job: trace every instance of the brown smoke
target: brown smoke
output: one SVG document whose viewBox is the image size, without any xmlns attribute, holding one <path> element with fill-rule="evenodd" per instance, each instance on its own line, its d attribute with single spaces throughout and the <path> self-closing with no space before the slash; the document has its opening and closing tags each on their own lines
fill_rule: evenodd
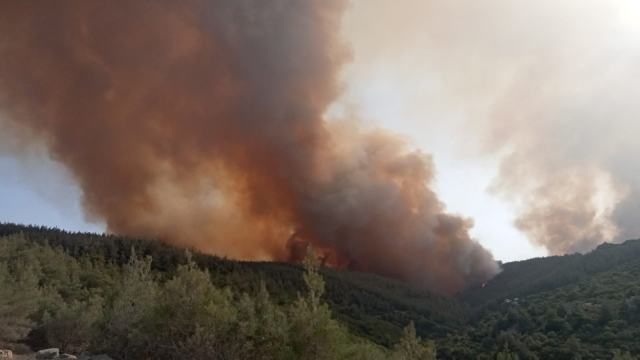
<svg viewBox="0 0 640 360">
<path fill-rule="evenodd" d="M 244 259 L 293 260 L 300 245 L 310 243 L 326 256 L 327 264 L 389 276 L 450 293 L 492 277 L 498 269 L 491 255 L 467 235 L 472 221 L 444 213 L 444 207 L 429 186 L 435 174 L 430 156 L 408 149 L 400 138 L 381 130 L 362 131 L 356 122 L 326 122 L 322 115 L 340 93 L 339 71 L 350 55 L 341 40 L 340 26 L 344 0 L 198 0 L 178 1 L 125 1 L 5 2 L 0 6 L 0 104 L 4 120 L 31 129 L 37 138 L 46 143 L 52 156 L 72 171 L 83 191 L 87 215 L 105 220 L 110 232 L 156 237 L 172 243 Z"/>
<path fill-rule="evenodd" d="M 376 58 L 378 62 L 403 60 L 405 67 L 427 71 L 440 86 L 437 99 L 429 104 L 464 113 L 466 119 L 467 143 L 475 142 L 482 153 L 501 158 L 501 166 L 491 190 L 511 202 L 517 214 L 516 227 L 525 232 L 534 243 L 544 246 L 553 254 L 589 251 L 604 241 L 619 241 L 640 237 L 640 174 L 636 164 L 640 161 L 638 84 L 640 80 L 640 44 L 639 11 L 631 11 L 636 1 L 582 0 L 490 0 L 484 1 L 356 0 L 354 13 L 367 9 L 372 12 L 367 19 L 384 19 L 384 25 L 375 27 L 353 26 L 356 35 L 376 39 L 362 45 L 369 52 L 364 58 Z M 389 28 L 398 29 L 390 37 Z"/>
</svg>

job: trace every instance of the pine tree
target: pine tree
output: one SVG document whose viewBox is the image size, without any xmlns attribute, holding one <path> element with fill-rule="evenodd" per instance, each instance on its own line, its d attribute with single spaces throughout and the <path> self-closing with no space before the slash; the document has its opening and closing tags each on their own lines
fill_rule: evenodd
<svg viewBox="0 0 640 360">
<path fill-rule="evenodd" d="M 331 312 L 326 304 L 319 302 L 324 290 L 324 280 L 319 273 L 320 261 L 315 255 L 312 248 L 308 247 L 306 257 L 303 262 L 305 272 L 303 277 L 306 284 L 308 292 L 306 296 L 300 296 L 290 310 L 291 328 L 290 332 L 291 336 L 292 349 L 295 354 L 296 358 L 303 360 L 308 359 L 318 360 L 322 359 L 331 360 L 341 358 L 340 354 L 346 341 L 347 332 L 331 316 Z"/>
<path fill-rule="evenodd" d="M 50 346 L 60 348 L 62 352 L 77 353 L 85 352 L 90 345 L 91 341 L 94 336 L 93 331 L 93 327 L 101 315 L 103 304 L 103 299 L 97 296 L 86 302 L 80 302 L 75 300 L 69 303 L 61 302 L 58 306 L 53 315 L 51 315 L 47 312 L 43 318 L 43 327 L 45 331 L 45 337 Z"/>
<path fill-rule="evenodd" d="M 509 349 L 508 344 L 505 344 L 505 348 L 502 352 L 498 353 L 496 359 L 499 360 L 519 360 L 519 359 L 518 355 L 510 352 Z"/>
<path fill-rule="evenodd" d="M 319 269 L 322 261 L 316 256 L 311 246 L 308 246 L 306 256 L 302 263 L 305 270 L 303 277 L 308 290 L 308 299 L 313 311 L 317 311 L 320 305 L 320 298 L 324 292 L 325 284 L 323 277 L 319 273 Z"/>
<path fill-rule="evenodd" d="M 116 354 L 119 358 L 124 360 L 133 359 L 137 355 L 148 352 L 149 337 L 146 333 L 149 327 L 150 319 L 157 301 L 158 286 L 154 281 L 151 271 L 152 258 L 149 256 L 144 259 L 138 258 L 133 247 L 128 264 L 123 267 L 123 276 L 118 293 L 100 325 L 101 333 L 94 345 L 98 348 Z"/>
<path fill-rule="evenodd" d="M 15 235 L 4 239 L 0 238 L 0 342 L 15 342 L 25 338 L 35 324 L 29 317 L 37 310 L 37 302 L 41 293 L 38 287 L 39 271 L 34 264 L 22 259 L 11 259 L 11 255 L 16 254 L 19 247 L 25 245 L 25 241 L 22 235 Z"/>
<path fill-rule="evenodd" d="M 403 335 L 399 342 L 395 347 L 394 354 L 394 358 L 397 360 L 436 360 L 436 351 L 435 344 L 431 341 L 424 343 L 417 335 L 414 322 L 412 320 L 409 325 L 403 330 Z"/>
<path fill-rule="evenodd" d="M 228 346 L 233 338 L 233 325 L 236 320 L 236 312 L 231 291 L 218 289 L 211 283 L 208 271 L 199 269 L 188 254 L 188 263 L 178 268 L 176 276 L 165 284 L 159 294 L 156 315 L 152 325 L 156 331 L 152 347 L 156 351 L 153 358 L 158 358 L 178 360 L 189 359 L 199 359 L 203 360 L 225 358 L 232 358 L 233 349 Z"/>
</svg>

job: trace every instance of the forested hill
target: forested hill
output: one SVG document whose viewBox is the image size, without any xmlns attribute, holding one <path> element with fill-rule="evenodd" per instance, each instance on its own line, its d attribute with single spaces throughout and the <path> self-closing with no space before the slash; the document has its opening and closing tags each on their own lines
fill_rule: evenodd
<svg viewBox="0 0 640 360">
<path fill-rule="evenodd" d="M 490 355 L 507 347 L 517 354 L 519 360 L 551 359 L 555 360 L 596 359 L 635 360 L 640 354 L 640 280 L 640 259 L 636 259 L 584 278 L 569 285 L 517 299 L 511 298 L 503 299 L 499 306 L 488 307 L 462 332 L 456 336 L 455 343 L 459 349 L 465 349 L 467 356 L 457 357 L 482 360 L 495 359 Z M 637 245 L 636 241 L 615 247 L 626 249 Z"/>
<path fill-rule="evenodd" d="M 326 282 L 326 292 L 323 298 L 329 305 L 336 317 L 354 333 L 380 344 L 388 346 L 396 342 L 401 335 L 403 328 L 413 321 L 419 334 L 425 337 L 443 337 L 468 320 L 469 308 L 458 300 L 407 285 L 400 282 L 370 274 L 323 268 L 322 273 Z M 29 241 L 61 248 L 75 258 L 87 257 L 121 266 L 128 262 L 133 248 L 138 256 L 152 256 L 151 269 L 165 278 L 172 277 L 178 267 L 187 263 L 185 250 L 154 241 L 120 236 L 69 232 L 52 228 L 3 223 L 0 227 L 0 237 L 22 233 Z M 268 291 L 273 299 L 281 304 L 292 302 L 305 289 L 301 267 L 295 264 L 268 262 L 241 262 L 195 252 L 192 259 L 201 267 L 210 270 L 213 284 L 221 288 L 228 287 L 237 292 L 257 293 L 261 281 L 265 282 Z"/>
<path fill-rule="evenodd" d="M 459 295 L 460 299 L 475 308 L 481 308 L 499 305 L 505 299 L 521 298 L 530 295 L 550 291 L 560 287 L 575 283 L 586 278 L 609 270 L 640 258 L 640 240 L 629 240 L 621 244 L 604 243 L 589 253 L 537 258 L 503 264 L 503 271 L 491 280 L 482 288 L 470 289 Z"/>
<path fill-rule="evenodd" d="M 304 311 L 304 306 L 315 307 L 302 267 L 294 264 L 267 262 L 243 262 L 187 251 L 155 241 L 118 236 L 68 232 L 57 229 L 0 223 L 0 286 L 13 286 L 13 292 L 0 291 L 0 324 L 10 324 L 13 331 L 8 333 L 0 325 L 0 348 L 5 338 L 32 346 L 51 345 L 63 328 L 74 329 L 85 326 L 86 337 L 70 336 L 76 342 L 63 345 L 69 349 L 97 348 L 107 352 L 115 346 L 125 353 L 149 354 L 148 338 L 122 339 L 114 316 L 130 317 L 146 336 L 162 343 L 185 335 L 184 331 L 173 328 L 175 324 L 194 328 L 191 341 L 200 340 L 199 325 L 215 329 L 222 325 L 229 327 L 218 345 L 234 354 L 268 352 L 284 349 L 289 355 L 303 353 L 309 346 L 308 335 L 296 327 L 306 327 L 320 344 L 343 354 L 345 359 L 356 359 L 350 351 L 357 348 L 358 359 L 435 359 L 430 352 L 437 347 L 437 359 L 575 360 L 580 359 L 634 360 L 640 350 L 640 240 L 631 240 L 621 244 L 603 244 L 590 253 L 540 258 L 503 264 L 503 271 L 482 288 L 470 289 L 453 298 L 433 293 L 375 275 L 332 269 L 319 270 L 326 284 L 322 299 L 340 325 Z M 210 300 L 233 310 L 209 324 L 197 324 L 197 320 L 207 318 L 194 313 L 175 314 L 171 308 L 181 306 L 179 293 L 194 297 L 204 293 L 202 306 L 196 308 L 206 312 Z M 278 346 L 255 342 L 263 328 L 253 323 L 262 321 L 273 322 L 276 318 L 256 318 L 265 303 L 272 316 L 284 320 L 273 340 Z M 412 347 L 411 321 L 420 337 L 435 341 L 422 348 L 426 357 L 388 357 L 398 353 L 398 343 Z M 144 318 L 122 299 L 142 297 L 148 292 L 138 290 L 146 285 L 154 295 Z M 148 264 L 151 282 L 131 271 L 133 261 L 135 271 L 145 273 L 139 259 L 153 258 Z M 88 329 L 110 334 L 109 343 L 95 343 L 102 338 Z M 251 346 L 237 350 L 239 335 Z M 343 324 L 354 339 L 344 339 Z M 300 311 L 313 318 L 305 320 L 298 315 Z M 269 307 L 271 302 L 285 313 Z M 303 302 L 299 294 L 308 294 Z M 115 358 L 137 359 L 121 355 Z"/>
</svg>

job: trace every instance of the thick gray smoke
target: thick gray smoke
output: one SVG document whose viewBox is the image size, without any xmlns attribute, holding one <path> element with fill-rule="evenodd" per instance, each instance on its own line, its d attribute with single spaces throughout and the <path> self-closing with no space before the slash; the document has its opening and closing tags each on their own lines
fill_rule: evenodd
<svg viewBox="0 0 640 360">
<path fill-rule="evenodd" d="M 382 130 L 364 131 L 353 121 L 330 123 L 323 118 L 327 109 L 340 94 L 339 71 L 350 55 L 341 38 L 340 28 L 345 0 L 88 1 L 58 2 L 3 2 L 0 6 L 0 105 L 4 121 L 31 131 L 33 140 L 46 143 L 52 157 L 68 167 L 82 188 L 87 215 L 104 219 L 110 232 L 156 237 L 177 244 L 244 259 L 295 260 L 298 249 L 309 243 L 325 256 L 326 264 L 385 275 L 449 294 L 486 280 L 498 271 L 491 254 L 468 236 L 472 221 L 446 213 L 443 205 L 429 186 L 435 174 L 430 156 L 408 149 L 400 138 Z"/>
<path fill-rule="evenodd" d="M 485 154 L 502 158 L 501 166 L 491 191 L 511 202 L 518 215 L 515 225 L 535 243 L 544 246 L 553 254 L 588 251 L 604 241 L 618 241 L 640 237 L 640 174 L 635 164 L 640 162 L 640 108 L 638 84 L 640 80 L 640 31 L 637 5 L 632 1 L 582 0 L 550 0 L 428 1 L 408 0 L 393 2 L 357 0 L 357 10 L 367 9 L 386 21 L 380 29 L 397 28 L 392 37 L 385 37 L 386 30 L 371 29 L 367 35 L 380 40 L 369 45 L 371 57 L 417 59 L 410 68 L 428 69 L 441 90 L 441 106 L 462 113 L 468 120 L 465 126 L 468 142 L 475 142 Z"/>
</svg>

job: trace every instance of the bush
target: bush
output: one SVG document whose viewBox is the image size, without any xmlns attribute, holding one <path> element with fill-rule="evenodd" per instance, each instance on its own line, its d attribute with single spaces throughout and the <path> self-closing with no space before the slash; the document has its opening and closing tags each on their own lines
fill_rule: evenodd
<svg viewBox="0 0 640 360">
<path fill-rule="evenodd" d="M 99 297 L 95 297 L 86 302 L 82 302 L 74 301 L 70 303 L 60 303 L 58 308 L 52 316 L 47 311 L 43 318 L 43 326 L 46 339 L 50 346 L 58 348 L 63 352 L 70 353 L 81 353 L 88 349 L 94 336 L 94 331 L 93 327 L 102 314 L 103 300 Z"/>
</svg>

